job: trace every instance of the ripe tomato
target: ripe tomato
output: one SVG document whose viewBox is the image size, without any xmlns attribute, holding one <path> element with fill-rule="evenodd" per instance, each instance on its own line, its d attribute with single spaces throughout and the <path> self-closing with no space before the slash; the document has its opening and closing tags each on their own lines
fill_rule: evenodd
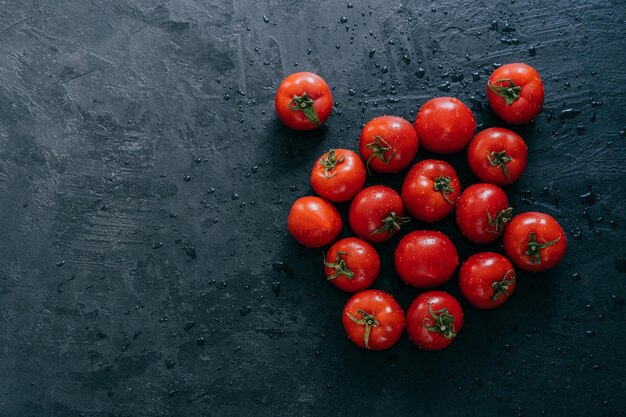
<svg viewBox="0 0 626 417">
<path fill-rule="evenodd" d="M 294 130 L 312 130 L 322 126 L 330 114 L 332 109 L 333 102 L 331 92 L 326 82 L 316 74 L 308 72 L 299 72 L 287 76 L 281 83 L 277 91 L 275 99 L 275 106 L 277 114 L 283 123 Z"/>
<path fill-rule="evenodd" d="M 530 66 L 522 63 L 513 63 L 501 66 L 492 73 L 487 84 L 487 95 L 489 103 L 493 110 L 501 119 L 510 124 L 520 125 L 531 122 L 540 112 L 544 101 L 544 90 L 542 81 L 536 70 Z"/>
<path fill-rule="evenodd" d="M 353 295 L 348 301 L 343 310 L 342 322 L 350 340 L 360 347 L 373 350 L 384 350 L 395 344 L 402 334 L 404 327 L 404 313 L 401 307 L 391 295 L 379 290 L 366 290 Z"/>
<path fill-rule="evenodd" d="M 383 173 L 395 173 L 405 168 L 413 161 L 418 149 L 418 139 L 415 131 L 409 122 L 402 118 L 393 116 L 381 116 L 370 121 L 366 124 L 361 133 L 359 143 L 359 148 L 361 156 L 367 161 L 367 166 L 375 171 Z"/>
<path fill-rule="evenodd" d="M 350 200 L 356 193 L 362 189 L 366 179 L 366 172 L 365 167 L 361 159 L 355 152 L 344 149 L 330 149 L 316 161 L 311 173 L 311 180 L 312 186 L 316 193 L 329 200 L 335 202 L 345 202 Z"/>
<path fill-rule="evenodd" d="M 372 243 L 380 243 L 387 240 L 396 234 L 400 229 L 402 225 L 410 221 L 409 217 L 404 217 L 404 209 L 401 198 L 396 191 L 390 188 L 378 185 L 365 188 L 357 194 L 350 205 L 349 214 L 349 220 L 351 228 L 356 235 Z"/>
<path fill-rule="evenodd" d="M 456 211 L 456 221 L 462 233 L 469 239 L 477 243 L 488 243 L 497 240 L 502 233 L 507 223 L 512 217 L 512 209 L 509 205 L 508 198 L 502 189 L 494 185 L 485 183 L 479 183 L 468 187 L 461 195 L 459 199 Z"/>
<path fill-rule="evenodd" d="M 293 203 L 288 219 L 288 229 L 292 236 L 302 245 L 311 248 L 316 248 L 328 245 L 334 241 L 340 233 L 342 228 L 342 221 L 339 213 L 335 207 L 330 202 L 318 197 L 308 196 L 300 198 Z"/>
<path fill-rule="evenodd" d="M 448 347 L 462 329 L 464 322 L 464 317 L 462 309 L 460 305 L 456 299 L 448 293 L 440 291 L 430 291 L 421 294 L 413 301 L 408 310 L 406 316 L 406 322 L 407 332 L 410 340 L 421 349 L 428 350 L 440 350 Z"/>
<path fill-rule="evenodd" d="M 355 292 L 363 290 L 372 285 L 379 275 L 380 269 L 380 259 L 378 254 L 374 248 L 367 242 L 358 238 L 351 237 L 340 240 L 333 244 L 326 255 L 324 263 L 325 267 L 325 271 L 327 279 L 340 289 L 347 292 Z"/>
<path fill-rule="evenodd" d="M 438 160 L 429 159 L 420 162 L 413 166 L 407 175 L 402 187 L 402 199 L 408 211 L 415 219 L 425 222 L 433 222 L 441 220 L 454 210 L 461 188 L 458 177 L 454 169 L 448 163 Z"/>
<path fill-rule="evenodd" d="M 521 269 L 533 272 L 544 271 L 557 265 L 564 256 L 567 245 L 565 232 L 556 220 L 547 214 L 538 212 L 527 212 L 515 216 L 509 223 L 503 236 L 504 249 L 509 258 Z"/>
<path fill-rule="evenodd" d="M 396 271 L 402 280 L 408 284 L 418 288 L 429 288 L 441 285 L 451 278 L 458 264 L 458 256 L 456 248 L 448 237 L 442 233 L 437 231 L 423 230 L 411 232 L 402 239 L 395 250 L 394 263 Z"/>
<path fill-rule="evenodd" d="M 505 257 L 499 254 L 491 252 L 484 252 L 473 255 L 464 262 L 461 267 L 459 277 L 459 283 L 461 291 L 464 296 L 474 307 L 482 309 L 492 309 L 500 306 L 512 295 L 515 289 L 516 279 L 516 275 L 513 267 L 510 261 Z"/>
<path fill-rule="evenodd" d="M 475 120 L 470 109 L 458 99 L 449 97 L 438 97 L 428 101 L 419 109 L 414 125 L 421 145 L 426 149 L 434 153 L 447 154 L 461 151 L 470 141 L 474 133 L 476 126 Z"/>
<path fill-rule="evenodd" d="M 468 162 L 471 170 L 481 181 L 503 186 L 517 181 L 522 175 L 526 166 L 528 150 L 527 146 L 523 139 L 514 132 L 503 128 L 489 128 L 478 133 L 469 145 L 468 152 Z"/>
</svg>

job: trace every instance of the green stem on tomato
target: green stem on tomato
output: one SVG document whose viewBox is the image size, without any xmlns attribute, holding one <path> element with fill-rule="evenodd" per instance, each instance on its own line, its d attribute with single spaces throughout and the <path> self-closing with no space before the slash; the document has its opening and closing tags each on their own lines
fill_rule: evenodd
<svg viewBox="0 0 626 417">
<path fill-rule="evenodd" d="M 289 108 L 293 111 L 301 111 L 304 115 L 313 125 L 313 126 L 318 127 L 322 124 L 317 115 L 314 108 L 314 100 L 309 97 L 305 91 L 301 96 L 294 95 L 292 99 L 288 104 Z"/>
</svg>

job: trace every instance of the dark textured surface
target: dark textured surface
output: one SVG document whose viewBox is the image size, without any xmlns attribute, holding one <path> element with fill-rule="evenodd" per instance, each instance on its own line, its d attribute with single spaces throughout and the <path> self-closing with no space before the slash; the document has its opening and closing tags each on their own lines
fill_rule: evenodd
<svg viewBox="0 0 626 417">
<path fill-rule="evenodd" d="M 440 416 L 475 415 L 624 416 L 626 315 L 625 111 L 625 7 L 623 1 L 477 2 L 374 1 L 344 2 L 329 1 L 177 0 L 161 2 L 134 0 L 46 1 L 0 1 L 0 416 L 137 416 L 160 415 L 233 416 Z M 418 106 L 434 95 L 455 95 L 472 106 L 480 128 L 501 124 L 487 106 L 483 88 L 493 65 L 522 60 L 538 68 L 546 87 L 546 107 L 534 124 L 517 129 L 530 146 L 529 165 L 522 181 L 507 190 L 516 211 L 541 210 L 556 216 L 567 232 L 570 245 L 566 260 L 550 273 L 520 274 L 517 292 L 501 310 L 480 313 L 464 303 L 467 324 L 450 349 L 439 353 L 418 352 L 405 337 L 390 351 L 375 353 L 359 350 L 345 338 L 339 314 L 348 297 L 327 283 L 322 275 L 321 252 L 300 247 L 286 234 L 286 214 L 293 199 L 312 192 L 307 178 L 314 159 L 331 146 L 355 148 L 360 126 L 372 117 L 388 113 L 413 119 Z M 316 71 L 332 85 L 336 108 L 322 132 L 302 135 L 279 126 L 273 112 L 273 93 L 283 75 L 301 70 Z M 399 236 L 381 247 L 384 270 L 375 287 L 394 292 L 405 309 L 418 292 L 399 284 L 390 260 Z M 463 259 L 480 249 L 461 238 L 451 218 L 432 227 L 451 234 Z M 455 165 L 465 187 L 474 181 L 461 154 L 443 158 Z M 390 177 L 374 176 L 370 182 L 386 181 L 398 189 L 403 174 Z M 455 279 L 444 288 L 458 295 Z"/>
</svg>

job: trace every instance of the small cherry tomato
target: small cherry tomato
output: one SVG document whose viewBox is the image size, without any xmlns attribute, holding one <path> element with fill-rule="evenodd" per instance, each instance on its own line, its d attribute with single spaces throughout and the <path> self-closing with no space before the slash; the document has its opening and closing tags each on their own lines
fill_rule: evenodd
<svg viewBox="0 0 626 417">
<path fill-rule="evenodd" d="M 411 124 L 403 118 L 392 116 L 381 116 L 370 121 L 365 125 L 361 133 L 359 143 L 359 150 L 369 169 L 382 173 L 395 173 L 407 167 L 413 161 L 418 149 L 418 140 L 417 135 Z"/>
<path fill-rule="evenodd" d="M 316 74 L 308 72 L 299 72 L 287 76 L 281 83 L 277 91 L 275 101 L 276 113 L 283 123 L 294 130 L 312 130 L 321 127 L 331 113 L 333 103 L 331 92 L 326 82 Z"/>
<path fill-rule="evenodd" d="M 456 222 L 462 233 L 469 239 L 477 243 L 488 243 L 497 240 L 501 235 L 507 223 L 512 217 L 512 209 L 509 205 L 508 198 L 502 189 L 494 185 L 485 183 L 479 183 L 468 187 L 461 195 L 458 202 L 456 210 Z"/>
<path fill-rule="evenodd" d="M 318 197 L 309 196 L 300 198 L 293 203 L 288 219 L 288 229 L 292 236 L 302 245 L 311 248 L 316 248 L 326 246 L 333 242 L 341 232 L 342 226 L 342 221 L 339 213 L 335 207 L 330 202 Z"/>
<path fill-rule="evenodd" d="M 521 177 L 526 167 L 528 150 L 527 146 L 523 139 L 514 132 L 503 128 L 489 128 L 478 133 L 469 145 L 468 152 L 468 161 L 470 168 L 476 177 L 483 181 L 501 186 L 513 183 Z"/>
<path fill-rule="evenodd" d="M 492 309 L 501 306 L 513 293 L 515 289 L 516 277 L 515 271 L 510 261 L 505 257 L 499 254 L 491 252 L 484 252 L 473 255 L 462 264 L 459 275 L 459 283 L 460 289 L 465 298 L 476 308 L 485 309 Z"/>
<path fill-rule="evenodd" d="M 567 245 L 565 232 L 556 220 L 547 214 L 538 212 L 527 212 L 515 216 L 509 223 L 503 236 L 504 249 L 509 258 L 521 269 L 533 272 L 544 271 L 557 265 L 564 257 Z"/>
<path fill-rule="evenodd" d="M 380 243 L 385 241 L 392 237 L 400 230 L 402 225 L 408 223 L 411 219 L 404 217 L 404 209 L 401 198 L 395 190 L 384 186 L 372 186 L 364 189 L 357 194 L 350 205 L 349 214 L 349 221 L 351 228 L 356 235 L 372 243 Z"/>
<path fill-rule="evenodd" d="M 394 253 L 394 263 L 396 271 L 401 279 L 410 285 L 419 288 L 429 288 L 441 285 L 448 281 L 452 276 L 458 264 L 458 256 L 456 248 L 448 237 L 439 231 L 421 230 L 412 232 L 402 238 Z"/>
<path fill-rule="evenodd" d="M 366 179 L 366 173 L 365 166 L 360 158 L 355 152 L 344 149 L 330 149 L 316 161 L 311 173 L 311 180 L 312 186 L 316 193 L 322 197 L 337 203 L 348 201 L 353 198 L 356 193 L 362 189 Z"/>
<path fill-rule="evenodd" d="M 447 154 L 459 152 L 469 143 L 474 133 L 476 126 L 475 120 L 470 109 L 458 99 L 449 97 L 438 97 L 428 101 L 419 109 L 414 125 L 417 132 L 420 144 L 426 149 L 434 153 Z"/>
<path fill-rule="evenodd" d="M 540 113 L 544 100 L 544 90 L 542 81 L 536 70 L 530 66 L 522 63 L 513 63 L 500 66 L 490 75 L 487 85 L 487 97 L 490 105 L 496 114 L 507 123 L 517 125 L 529 123 Z"/>
<path fill-rule="evenodd" d="M 350 340 L 360 347 L 372 350 L 384 350 L 394 345 L 400 337 L 404 328 L 404 313 L 401 307 L 391 295 L 379 290 L 366 290 L 353 295 L 348 301 L 343 310 L 342 322 Z"/>
<path fill-rule="evenodd" d="M 419 295 L 412 303 L 407 311 L 406 318 L 406 326 L 409 339 L 417 346 L 421 349 L 428 350 L 440 350 L 445 348 L 451 344 L 463 327 L 464 319 L 462 308 L 458 301 L 448 293 L 440 291 L 429 291 Z"/>
<path fill-rule="evenodd" d="M 347 292 L 355 292 L 363 290 L 371 286 L 378 277 L 380 270 L 380 259 L 378 254 L 374 248 L 367 242 L 358 238 L 351 237 L 340 240 L 333 244 L 326 255 L 324 263 L 327 280 L 331 281 L 337 288 Z"/>
<path fill-rule="evenodd" d="M 448 163 L 438 160 L 429 159 L 420 162 L 413 166 L 407 175 L 402 187 L 402 199 L 408 211 L 415 219 L 428 223 L 439 221 L 451 213 L 454 209 L 461 190 L 459 179 L 454 169 Z"/>
</svg>

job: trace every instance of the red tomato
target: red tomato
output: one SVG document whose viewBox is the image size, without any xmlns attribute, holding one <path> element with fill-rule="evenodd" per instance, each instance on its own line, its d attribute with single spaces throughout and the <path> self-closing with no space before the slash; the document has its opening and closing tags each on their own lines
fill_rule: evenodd
<svg viewBox="0 0 626 417">
<path fill-rule="evenodd" d="M 374 248 L 367 242 L 357 238 L 351 237 L 340 240 L 333 244 L 326 255 L 324 263 L 326 276 L 335 286 L 344 291 L 351 292 L 355 292 L 363 290 L 372 285 L 379 275 L 380 269 L 380 259 L 378 254 Z"/>
<path fill-rule="evenodd" d="M 507 123 L 517 125 L 529 123 L 540 113 L 544 99 L 544 90 L 542 81 L 536 70 L 530 66 L 522 63 L 514 63 L 501 66 L 492 73 L 487 84 L 487 95 L 489 103 L 495 113 Z"/>
<path fill-rule="evenodd" d="M 393 116 L 381 116 L 370 121 L 366 124 L 361 133 L 359 143 L 359 148 L 361 155 L 367 162 L 367 166 L 375 171 L 383 173 L 395 173 L 405 168 L 413 161 L 418 149 L 418 139 L 415 131 L 409 122 L 402 118 Z"/>
<path fill-rule="evenodd" d="M 342 221 L 339 213 L 335 207 L 329 202 L 321 198 L 309 196 L 300 198 L 293 203 L 288 219 L 288 229 L 292 236 L 302 245 L 311 248 L 316 248 L 326 246 L 333 242 L 341 232 L 342 226 Z"/>
<path fill-rule="evenodd" d="M 512 209 L 509 205 L 508 198 L 502 189 L 494 185 L 485 183 L 479 183 L 468 187 L 461 195 L 459 199 L 456 211 L 456 221 L 462 233 L 469 239 L 477 243 L 488 243 L 497 240 L 502 233 L 507 223 L 512 217 Z"/>
<path fill-rule="evenodd" d="M 448 347 L 462 329 L 464 322 L 464 317 L 462 309 L 460 305 L 456 299 L 448 293 L 440 291 L 430 291 L 421 294 L 413 301 L 406 314 L 406 326 L 409 339 L 420 348 L 426 350 L 440 350 Z"/>
<path fill-rule="evenodd" d="M 312 130 L 322 126 L 330 114 L 332 109 L 333 102 L 331 92 L 326 82 L 316 74 L 308 72 L 299 72 L 287 76 L 281 83 L 277 91 L 275 101 L 275 106 L 277 114 L 283 123 L 294 130 Z"/>
<path fill-rule="evenodd" d="M 418 288 L 429 288 L 441 285 L 448 281 L 452 276 L 458 264 L 458 256 L 456 248 L 448 237 L 442 233 L 437 231 L 424 230 L 411 232 L 402 239 L 395 250 L 394 261 L 396 271 L 402 280 L 408 284 Z"/>
<path fill-rule="evenodd" d="M 565 255 L 567 245 L 565 232 L 556 220 L 547 214 L 538 212 L 527 212 L 515 216 L 509 223 L 503 236 L 504 249 L 509 258 L 521 269 L 533 272 L 544 271 L 557 265 Z"/>
<path fill-rule="evenodd" d="M 433 222 L 441 220 L 454 210 L 461 188 L 458 177 L 454 169 L 448 163 L 438 160 L 429 159 L 420 162 L 413 166 L 407 175 L 402 187 L 402 199 L 408 211 L 415 219 L 425 222 Z"/>
<path fill-rule="evenodd" d="M 432 98 L 419 109 L 414 125 L 421 145 L 426 149 L 434 153 L 447 154 L 461 151 L 469 142 L 473 136 L 476 126 L 475 120 L 470 109 L 458 99 L 449 97 Z"/>
<path fill-rule="evenodd" d="M 346 202 L 353 198 L 356 193 L 362 189 L 366 179 L 366 171 L 363 163 L 359 156 L 354 152 L 346 149 L 330 149 L 327 153 L 323 154 L 316 162 L 311 173 L 311 180 L 312 186 L 316 193 L 325 198 L 334 202 Z"/>
<path fill-rule="evenodd" d="M 360 347 L 373 350 L 384 350 L 395 344 L 402 334 L 404 327 L 404 313 L 401 307 L 391 295 L 379 290 L 366 290 L 353 295 L 344 307 L 342 318 L 343 325 L 350 340 Z"/>
<path fill-rule="evenodd" d="M 503 186 L 517 181 L 522 175 L 526 167 L 528 150 L 527 146 L 523 139 L 514 132 L 503 128 L 489 128 L 478 133 L 469 145 L 468 152 L 468 162 L 471 170 L 481 181 Z"/>
<path fill-rule="evenodd" d="M 500 306 L 512 295 L 515 289 L 516 279 L 516 275 L 513 267 L 510 261 L 505 257 L 499 254 L 491 252 L 482 252 L 474 255 L 467 259 L 461 267 L 459 275 L 459 283 L 461 291 L 464 296 L 474 307 L 482 309 L 492 309 Z"/>
<path fill-rule="evenodd" d="M 396 234 L 400 230 L 402 225 L 410 221 L 409 217 L 404 217 L 404 209 L 401 198 L 396 191 L 390 188 L 378 185 L 365 188 L 357 194 L 350 205 L 349 214 L 349 220 L 351 228 L 356 235 L 372 243 L 380 243 L 387 240 Z"/>
</svg>

